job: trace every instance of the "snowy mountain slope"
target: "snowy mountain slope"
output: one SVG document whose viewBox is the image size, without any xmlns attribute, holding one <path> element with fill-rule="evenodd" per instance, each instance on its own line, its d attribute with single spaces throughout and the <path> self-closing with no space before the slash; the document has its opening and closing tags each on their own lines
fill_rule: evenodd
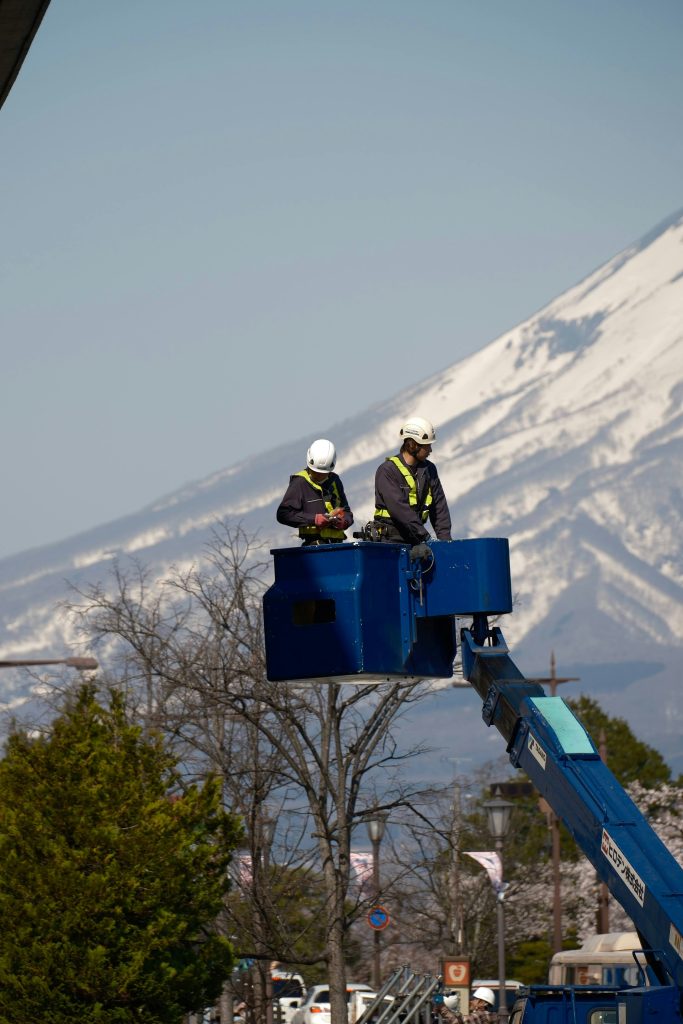
<svg viewBox="0 0 683 1024">
<path fill-rule="evenodd" d="M 564 674 L 574 664 L 583 684 L 611 711 L 638 722 L 637 732 L 675 760 L 683 715 L 678 667 L 683 641 L 683 211 L 535 314 L 477 353 L 351 420 L 319 430 L 337 442 L 340 469 L 358 522 L 372 515 L 374 467 L 396 448 L 397 428 L 407 412 L 421 412 L 436 422 L 438 442 L 434 453 L 451 506 L 456 536 L 503 535 L 510 537 L 516 610 L 504 627 L 524 670 L 545 673 L 551 647 Z M 308 437 L 188 485 L 134 514 L 48 547 L 26 552 L 0 562 L 1 657 L 55 652 L 69 636 L 69 624 L 54 606 L 67 595 L 65 582 L 105 580 L 115 558 L 135 557 L 162 574 L 171 564 L 186 565 L 201 558 L 213 522 L 227 516 L 276 545 L 291 543 L 291 532 L 275 524 L 274 511 L 290 473 L 302 464 Z M 7 689 L 21 690 L 22 682 L 7 680 Z"/>
</svg>

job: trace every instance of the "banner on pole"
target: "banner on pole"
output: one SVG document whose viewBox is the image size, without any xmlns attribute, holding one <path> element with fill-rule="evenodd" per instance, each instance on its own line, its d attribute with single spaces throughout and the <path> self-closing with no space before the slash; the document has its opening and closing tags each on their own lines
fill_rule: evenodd
<svg viewBox="0 0 683 1024">
<path fill-rule="evenodd" d="M 502 879 L 502 862 L 498 853 L 493 851 L 464 851 L 466 855 L 472 857 L 486 869 L 495 892 L 498 894 L 505 889 Z"/>
</svg>

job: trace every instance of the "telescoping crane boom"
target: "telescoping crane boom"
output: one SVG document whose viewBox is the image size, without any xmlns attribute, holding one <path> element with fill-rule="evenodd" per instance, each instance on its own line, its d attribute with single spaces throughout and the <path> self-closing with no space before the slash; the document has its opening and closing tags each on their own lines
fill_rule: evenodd
<svg viewBox="0 0 683 1024">
<path fill-rule="evenodd" d="M 501 631 L 475 619 L 472 627 L 461 630 L 463 673 L 482 699 L 484 723 L 496 727 L 505 740 L 512 765 L 523 769 L 557 814 L 633 922 L 640 936 L 645 957 L 661 988 L 624 990 L 622 1002 L 625 1010 L 632 1004 L 632 1013 L 622 1018 L 627 1022 L 650 1019 L 658 1004 L 663 1020 L 680 1021 L 683 986 L 683 871 L 606 765 L 583 727 L 561 697 L 548 697 L 540 685 L 524 678 L 510 657 Z"/>
<path fill-rule="evenodd" d="M 543 993 L 531 991 L 527 1004 L 513 1010 L 513 1024 L 608 1024 L 683 1023 L 683 871 L 601 759 L 590 737 L 561 697 L 547 696 L 539 683 L 525 679 L 512 660 L 500 628 L 489 628 L 489 617 L 512 611 L 508 543 L 500 537 L 466 541 L 432 542 L 429 559 L 416 560 L 407 545 L 360 543 L 275 551 L 275 582 L 263 599 L 268 679 L 363 683 L 400 678 L 452 676 L 456 644 L 454 616 L 472 617 L 471 625 L 461 630 L 463 673 L 483 702 L 483 720 L 502 734 L 513 766 L 523 769 L 565 825 L 637 928 L 649 970 L 642 986 L 601 993 L 613 1009 L 591 1015 L 587 991 L 562 992 L 562 1005 L 547 991 L 548 1005 L 543 1005 Z"/>
</svg>

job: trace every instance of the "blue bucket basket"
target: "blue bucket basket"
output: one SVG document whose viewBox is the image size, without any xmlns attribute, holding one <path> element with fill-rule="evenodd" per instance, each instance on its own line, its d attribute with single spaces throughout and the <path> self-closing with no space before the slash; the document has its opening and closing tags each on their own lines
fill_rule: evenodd
<svg viewBox="0 0 683 1024">
<path fill-rule="evenodd" d="M 431 542 L 432 559 L 410 562 L 410 547 L 400 544 L 358 542 L 273 550 L 275 582 L 264 596 L 264 620 L 268 679 L 275 681 L 377 682 L 394 679 L 429 678 L 452 678 L 456 647 L 455 616 L 492 615 L 510 612 L 512 607 L 508 541 L 503 538 Z"/>
</svg>

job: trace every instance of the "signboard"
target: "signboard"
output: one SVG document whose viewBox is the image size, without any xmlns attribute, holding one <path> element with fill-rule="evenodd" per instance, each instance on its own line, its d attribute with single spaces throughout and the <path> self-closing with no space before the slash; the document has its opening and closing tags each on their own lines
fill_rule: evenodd
<svg viewBox="0 0 683 1024">
<path fill-rule="evenodd" d="M 465 956 L 447 959 L 442 962 L 443 990 L 457 996 L 458 1000 L 457 1011 L 462 1014 L 467 1014 L 469 1010 L 469 1002 L 471 981 L 470 958 Z"/>
<path fill-rule="evenodd" d="M 449 988 L 465 988 L 469 990 L 470 984 L 470 963 L 469 958 L 454 959 L 444 960 L 442 974 L 444 987 Z"/>
<path fill-rule="evenodd" d="M 367 917 L 367 921 L 370 928 L 376 931 L 383 930 L 389 925 L 390 921 L 388 913 L 384 907 L 380 906 L 375 906 L 370 911 Z"/>
</svg>

